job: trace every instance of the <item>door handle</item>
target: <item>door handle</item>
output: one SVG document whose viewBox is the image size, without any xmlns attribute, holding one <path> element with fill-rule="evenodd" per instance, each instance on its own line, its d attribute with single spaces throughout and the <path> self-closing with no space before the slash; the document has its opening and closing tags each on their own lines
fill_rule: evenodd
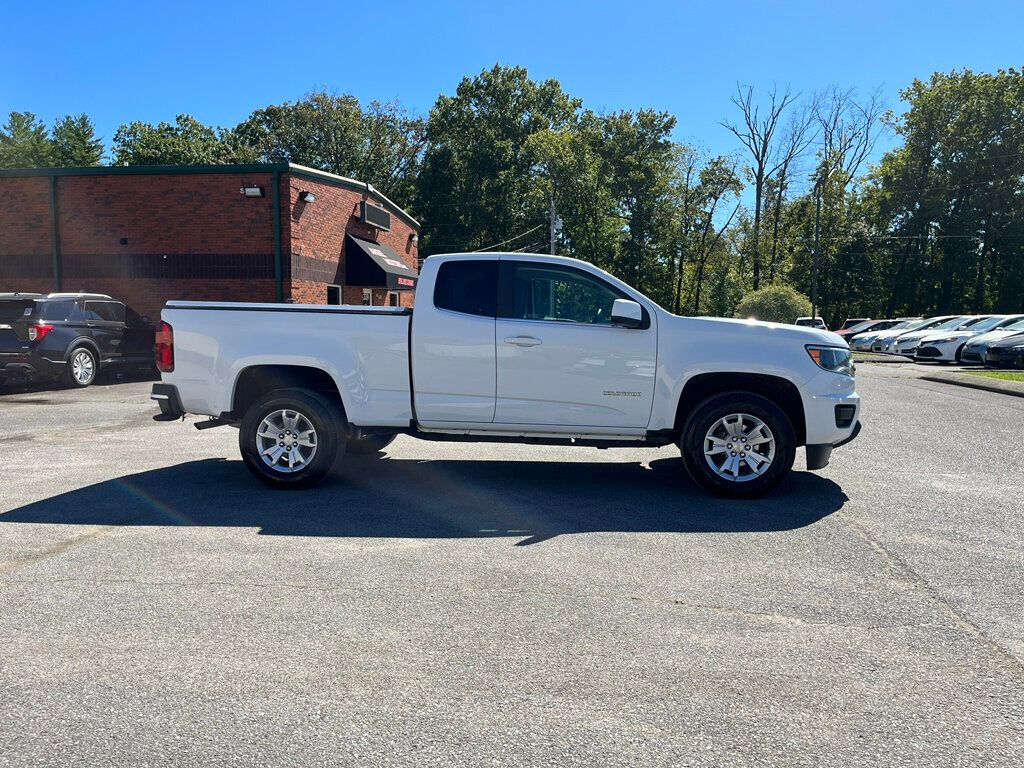
<svg viewBox="0 0 1024 768">
<path fill-rule="evenodd" d="M 523 347 L 530 347 L 540 345 L 542 344 L 542 340 L 531 336 L 517 336 L 513 337 L 505 337 L 505 343 Z"/>
</svg>

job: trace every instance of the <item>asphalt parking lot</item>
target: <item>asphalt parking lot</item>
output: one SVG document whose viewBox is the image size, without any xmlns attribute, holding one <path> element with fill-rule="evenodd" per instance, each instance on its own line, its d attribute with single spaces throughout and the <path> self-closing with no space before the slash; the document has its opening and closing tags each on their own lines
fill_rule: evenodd
<svg viewBox="0 0 1024 768">
<path fill-rule="evenodd" d="M 796 472 L 773 497 L 729 503 L 703 495 L 686 479 L 674 449 L 636 451 L 430 443 L 400 437 L 382 457 L 351 461 L 338 476 L 310 492 L 276 492 L 258 486 L 238 461 L 235 430 L 154 423 L 145 381 L 70 391 L 31 390 L 0 394 L 0 639 L 0 765 L 705 766 L 789 765 L 1010 766 L 1024 764 L 1024 399 L 921 381 L 903 366 L 864 365 L 858 371 L 865 409 L 863 434 L 820 473 Z"/>
</svg>

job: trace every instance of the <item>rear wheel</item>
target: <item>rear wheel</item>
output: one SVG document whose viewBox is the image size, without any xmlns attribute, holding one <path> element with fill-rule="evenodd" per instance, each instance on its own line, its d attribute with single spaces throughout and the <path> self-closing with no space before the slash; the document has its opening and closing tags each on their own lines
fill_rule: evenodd
<svg viewBox="0 0 1024 768">
<path fill-rule="evenodd" d="M 396 437 L 397 433 L 384 433 L 386 434 L 375 435 L 359 439 L 351 439 L 347 440 L 345 450 L 346 454 L 357 455 L 371 455 L 383 451 Z"/>
<path fill-rule="evenodd" d="M 695 408 L 685 424 L 680 441 L 680 447 L 685 465 L 690 475 L 702 488 L 718 495 L 736 498 L 747 498 L 762 495 L 777 486 L 791 470 L 795 455 L 795 433 L 789 419 L 775 404 L 762 396 L 746 392 L 728 392 L 709 398 Z"/>
<path fill-rule="evenodd" d="M 63 382 L 67 387 L 80 388 L 88 387 L 94 382 L 98 371 L 98 361 L 96 356 L 87 346 L 81 346 L 73 349 L 67 361 L 62 377 Z"/>
<path fill-rule="evenodd" d="M 337 405 L 314 391 L 302 389 L 280 389 L 266 394 L 249 407 L 240 424 L 239 445 L 244 464 L 259 480 L 274 488 L 303 488 L 316 484 L 329 472 L 344 442 L 343 416 Z"/>
</svg>

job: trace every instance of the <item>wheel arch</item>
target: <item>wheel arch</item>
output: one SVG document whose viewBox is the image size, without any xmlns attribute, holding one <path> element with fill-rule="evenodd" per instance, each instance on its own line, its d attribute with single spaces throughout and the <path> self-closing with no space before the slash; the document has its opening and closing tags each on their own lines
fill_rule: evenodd
<svg viewBox="0 0 1024 768">
<path fill-rule="evenodd" d="M 73 353 L 77 348 L 85 346 L 93 353 L 96 358 L 97 366 L 101 366 L 104 361 L 98 346 L 94 340 L 87 336 L 78 336 L 67 345 L 64 355 L 65 362 L 69 362 Z"/>
<path fill-rule="evenodd" d="M 318 393 L 334 403 L 346 414 L 344 399 L 336 382 L 329 372 L 317 367 L 294 364 L 257 364 L 247 366 L 239 370 L 232 390 L 230 414 L 237 419 L 241 419 L 250 405 L 267 392 L 279 389 L 298 388 L 311 390 Z"/>
<path fill-rule="evenodd" d="M 729 391 L 743 391 L 759 395 L 771 401 L 783 411 L 792 425 L 799 446 L 806 444 L 806 419 L 802 399 L 798 388 L 793 382 L 785 378 L 768 374 L 737 372 L 710 372 L 696 375 L 686 382 L 678 402 L 674 426 L 675 434 L 680 436 L 689 416 L 698 405 L 710 396 Z"/>
</svg>

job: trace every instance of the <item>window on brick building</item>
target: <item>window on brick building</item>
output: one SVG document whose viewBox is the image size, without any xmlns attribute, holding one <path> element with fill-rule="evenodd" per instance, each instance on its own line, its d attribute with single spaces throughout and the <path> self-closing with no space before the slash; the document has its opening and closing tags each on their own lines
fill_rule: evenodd
<svg viewBox="0 0 1024 768">
<path fill-rule="evenodd" d="M 399 293 L 396 291 L 389 291 L 388 294 L 388 304 L 393 307 L 400 306 Z"/>
<path fill-rule="evenodd" d="M 362 303 L 366 306 L 371 306 L 373 302 L 372 301 L 372 289 L 364 288 L 362 293 L 363 297 Z"/>
<path fill-rule="evenodd" d="M 341 291 L 341 287 L 337 285 L 327 285 L 327 298 L 326 303 L 329 305 L 339 305 L 342 303 L 341 298 L 342 293 Z"/>
</svg>

